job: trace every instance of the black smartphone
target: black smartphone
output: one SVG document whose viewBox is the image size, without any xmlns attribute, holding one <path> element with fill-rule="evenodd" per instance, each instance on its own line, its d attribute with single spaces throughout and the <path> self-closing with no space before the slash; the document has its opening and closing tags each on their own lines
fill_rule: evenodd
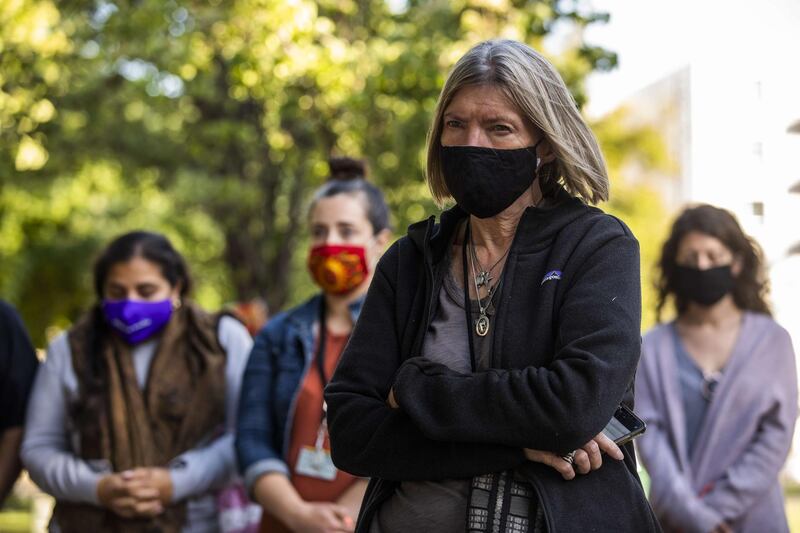
<svg viewBox="0 0 800 533">
<path fill-rule="evenodd" d="M 646 428 L 646 424 L 629 408 L 623 404 L 620 404 L 611 420 L 603 430 L 603 434 L 612 440 L 619 446 L 628 442 L 645 432 Z"/>
</svg>

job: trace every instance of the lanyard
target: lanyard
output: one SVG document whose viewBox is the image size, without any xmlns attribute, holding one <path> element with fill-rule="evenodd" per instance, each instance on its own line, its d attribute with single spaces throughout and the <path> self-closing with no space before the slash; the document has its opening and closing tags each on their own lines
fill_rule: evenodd
<svg viewBox="0 0 800 533">
<path fill-rule="evenodd" d="M 323 393 L 329 381 L 328 377 L 326 376 L 324 363 L 326 347 L 326 335 L 327 331 L 326 320 L 326 304 L 323 296 L 320 306 L 318 344 L 315 356 L 315 361 L 322 383 L 322 387 Z M 327 428 L 327 405 L 323 398 L 322 409 L 322 418 L 319 430 L 318 429 L 317 447 L 319 450 L 321 445 L 320 438 L 324 438 L 324 433 Z"/>
<path fill-rule="evenodd" d="M 324 362 L 326 346 L 327 327 L 326 324 L 326 305 L 323 296 L 320 307 L 318 344 L 315 356 L 315 361 L 323 386 L 323 392 L 329 381 L 326 375 Z"/>
<path fill-rule="evenodd" d="M 472 372 L 476 372 L 476 362 L 473 337 L 472 333 L 473 327 L 473 321 L 471 311 L 471 301 L 469 291 L 468 264 L 467 253 L 467 246 L 470 236 L 470 227 L 469 220 L 467 220 L 462 247 L 463 279 L 465 298 L 465 306 L 468 340 L 470 355 L 470 361 Z M 476 293 L 476 297 L 480 297 Z"/>
</svg>

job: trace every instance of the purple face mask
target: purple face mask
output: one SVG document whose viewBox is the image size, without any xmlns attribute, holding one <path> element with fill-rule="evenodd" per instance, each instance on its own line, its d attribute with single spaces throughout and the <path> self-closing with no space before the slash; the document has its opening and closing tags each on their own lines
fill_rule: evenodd
<svg viewBox="0 0 800 533">
<path fill-rule="evenodd" d="M 136 344 L 144 341 L 156 334 L 169 322 L 172 312 L 172 301 L 167 299 L 162 301 L 150 302 L 127 300 L 112 301 L 104 300 L 102 307 L 106 319 L 109 325 L 129 344 Z"/>
</svg>

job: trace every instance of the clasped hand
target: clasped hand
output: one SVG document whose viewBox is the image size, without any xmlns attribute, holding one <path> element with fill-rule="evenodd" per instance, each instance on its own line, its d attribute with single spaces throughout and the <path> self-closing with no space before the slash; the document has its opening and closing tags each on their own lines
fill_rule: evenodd
<svg viewBox="0 0 800 533">
<path fill-rule="evenodd" d="M 624 456 L 620 448 L 610 439 L 601 432 L 585 445 L 575 451 L 572 464 L 561 456 L 553 452 L 529 449 L 524 449 L 525 456 L 528 460 L 541 463 L 550 466 L 560 473 L 565 480 L 572 480 L 577 473 L 586 474 L 593 470 L 597 470 L 602 464 L 602 454 L 605 453 L 617 460 L 622 460 Z"/>
<path fill-rule="evenodd" d="M 169 471 L 164 468 L 138 468 L 104 476 L 99 482 L 97 488 L 98 499 L 102 505 L 124 518 L 149 517 L 160 515 L 171 501 L 173 487 Z"/>
</svg>

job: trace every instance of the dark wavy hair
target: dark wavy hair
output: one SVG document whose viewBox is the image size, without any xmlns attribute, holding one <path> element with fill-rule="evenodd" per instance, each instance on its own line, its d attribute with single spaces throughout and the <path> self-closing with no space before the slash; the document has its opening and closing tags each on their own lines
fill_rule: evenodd
<svg viewBox="0 0 800 533">
<path fill-rule="evenodd" d="M 735 217 L 729 211 L 706 204 L 702 204 L 684 210 L 673 223 L 670 234 L 663 246 L 660 259 L 658 263 L 659 276 L 656 282 L 658 297 L 656 308 L 657 319 L 661 322 L 661 313 L 668 300 L 672 297 L 679 315 L 686 310 L 688 302 L 676 295 L 674 280 L 677 253 L 681 241 L 689 232 L 697 232 L 714 237 L 723 243 L 741 262 L 741 271 L 735 279 L 733 294 L 735 304 L 741 309 L 772 315 L 767 299 L 769 287 L 763 266 L 763 254 L 759 245 L 743 232 Z"/>
</svg>

